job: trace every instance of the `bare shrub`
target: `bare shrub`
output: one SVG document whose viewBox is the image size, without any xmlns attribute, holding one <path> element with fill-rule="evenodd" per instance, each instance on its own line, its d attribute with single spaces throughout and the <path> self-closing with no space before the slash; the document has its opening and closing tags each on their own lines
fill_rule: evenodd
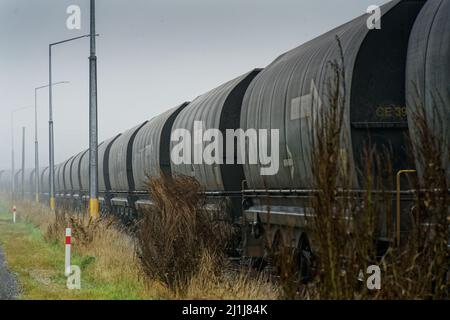
<svg viewBox="0 0 450 320">
<path fill-rule="evenodd" d="M 224 252 L 232 232 L 230 225 L 225 218 L 225 214 L 220 207 L 208 210 L 205 198 L 202 194 L 200 184 L 191 177 L 180 176 L 173 178 L 149 178 L 148 183 L 150 198 L 153 202 L 152 206 L 143 210 L 137 234 L 137 255 L 142 264 L 143 270 L 150 278 L 156 279 L 165 285 L 173 292 L 185 294 L 189 283 L 194 276 L 198 274 L 202 259 L 205 253 L 213 260 L 211 272 L 217 274 L 224 259 Z"/>
<path fill-rule="evenodd" d="M 449 147 L 440 129 L 445 128 L 435 105 L 428 106 L 432 114 L 428 114 L 425 106 L 417 99 L 412 118 L 415 124 L 414 129 L 414 139 L 411 143 L 410 149 L 414 151 L 415 160 L 418 167 L 420 178 L 416 180 L 416 197 L 414 209 L 411 214 L 412 226 L 410 233 L 399 248 L 390 248 L 382 261 L 384 273 L 384 290 L 379 293 L 379 298 L 388 299 L 448 299 L 449 289 L 447 275 L 449 268 L 448 242 L 450 238 L 449 229 L 450 204 L 447 166 L 450 160 L 446 158 L 449 154 Z"/>
<path fill-rule="evenodd" d="M 362 172 L 364 193 L 352 192 L 355 177 L 352 173 L 354 169 L 341 155 L 341 151 L 348 147 L 350 141 L 343 130 L 346 101 L 345 70 L 342 49 L 338 38 L 339 47 L 341 51 L 341 61 L 333 61 L 329 63 L 332 76 L 328 83 L 328 108 L 321 111 L 314 124 L 313 149 L 311 157 L 311 165 L 314 193 L 311 200 L 312 215 L 307 219 L 313 244 L 317 258 L 317 277 L 312 288 L 308 287 L 303 292 L 311 297 L 311 290 L 317 299 L 359 299 L 368 294 L 364 286 L 358 280 L 359 273 L 365 271 L 368 265 L 373 264 L 376 258 L 376 251 L 375 240 L 379 223 L 378 213 L 386 195 L 382 192 L 374 194 L 375 189 L 384 190 L 382 179 L 376 179 L 373 173 L 381 171 L 381 165 L 383 156 L 375 154 L 375 149 L 367 145 L 362 156 L 366 165 L 365 171 Z"/>
<path fill-rule="evenodd" d="M 416 183 L 415 204 L 412 214 L 412 224 L 406 237 L 399 248 L 392 241 L 383 256 L 378 258 L 375 241 L 380 234 L 381 221 L 385 223 L 385 233 L 393 237 L 392 216 L 392 200 L 393 174 L 388 150 L 378 150 L 370 145 L 366 146 L 363 156 L 363 171 L 360 178 L 362 191 L 352 190 L 351 168 L 339 158 L 339 153 L 346 141 L 342 131 L 345 102 L 344 69 L 343 59 L 340 64 L 332 62 L 335 77 L 330 88 L 329 109 L 322 112 L 316 124 L 314 147 L 311 164 L 316 193 L 311 202 L 313 213 L 308 222 L 311 229 L 311 236 L 318 259 L 318 275 L 313 284 L 300 288 L 301 296 L 317 299 L 409 299 L 448 298 L 448 286 L 446 276 L 448 271 L 449 203 L 446 166 L 450 159 L 444 159 L 448 154 L 448 146 L 442 136 L 431 127 L 424 106 L 419 106 L 418 111 L 413 117 L 417 127 L 416 139 L 412 143 L 421 177 Z M 358 280 L 359 273 L 365 271 L 368 265 L 378 265 L 382 271 L 382 290 L 369 291 L 363 279 Z"/>
<path fill-rule="evenodd" d="M 65 229 L 69 227 L 67 221 L 66 215 L 67 214 L 64 213 L 60 214 L 56 214 L 54 215 L 54 219 L 52 223 L 50 223 L 45 231 L 44 236 L 47 241 L 54 242 L 60 242 L 62 239 L 62 235 L 66 234 L 65 233 Z"/>
<path fill-rule="evenodd" d="M 114 219 L 105 218 L 93 220 L 88 214 L 81 215 L 73 212 L 67 209 L 61 208 L 55 212 L 53 221 L 47 226 L 44 235 L 47 240 L 57 242 L 61 241 L 61 235 L 64 235 L 66 228 L 71 228 L 73 238 L 77 240 L 77 245 L 85 247 L 89 246 L 94 240 L 98 234 L 103 232 L 112 226 L 114 223 Z"/>
</svg>

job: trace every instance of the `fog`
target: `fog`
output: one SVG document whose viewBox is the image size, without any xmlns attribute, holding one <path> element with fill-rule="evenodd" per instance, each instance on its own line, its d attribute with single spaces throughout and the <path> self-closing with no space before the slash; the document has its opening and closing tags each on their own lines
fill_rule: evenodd
<svg viewBox="0 0 450 320">
<path fill-rule="evenodd" d="M 97 39 L 99 136 L 100 141 L 127 129 L 185 101 L 189 101 L 219 85 L 256 67 L 264 67 L 282 53 L 364 13 L 369 5 L 388 2 L 380 0 L 307 0 L 97 0 L 97 31 L 100 35 Z M 0 169 L 9 169 L 11 165 L 11 112 L 15 109 L 34 105 L 34 88 L 48 83 L 48 45 L 53 42 L 89 33 L 89 0 L 0 0 Z M 55 47 L 53 51 L 53 81 L 70 81 L 70 84 L 54 87 L 55 162 L 59 163 L 88 146 L 88 70 L 89 42 L 87 38 Z M 21 127 L 26 126 L 26 166 L 34 166 L 34 110 L 30 108 L 14 113 L 14 138 L 17 169 L 21 155 Z M 38 134 L 40 145 L 40 162 L 42 166 L 48 166 L 48 90 L 40 90 L 38 97 Z M 81 6 L 81 30 L 68 30 L 66 8 L 71 5 Z"/>
</svg>

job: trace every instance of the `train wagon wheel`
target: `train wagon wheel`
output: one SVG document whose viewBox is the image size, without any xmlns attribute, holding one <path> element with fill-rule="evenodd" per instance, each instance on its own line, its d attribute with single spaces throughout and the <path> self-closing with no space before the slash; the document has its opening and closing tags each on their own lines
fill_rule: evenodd
<svg viewBox="0 0 450 320">
<path fill-rule="evenodd" d="M 297 249 L 296 247 L 295 254 L 296 262 L 298 270 L 298 278 L 301 283 L 307 283 L 311 282 L 314 277 L 315 273 L 315 257 L 310 245 L 308 237 L 303 233 L 298 242 Z"/>
<path fill-rule="evenodd" d="M 275 235 L 271 246 L 269 249 L 269 254 L 270 264 L 274 273 L 278 275 L 281 275 L 283 267 L 283 257 L 285 248 L 283 239 L 282 235 L 280 231 L 278 231 Z"/>
</svg>

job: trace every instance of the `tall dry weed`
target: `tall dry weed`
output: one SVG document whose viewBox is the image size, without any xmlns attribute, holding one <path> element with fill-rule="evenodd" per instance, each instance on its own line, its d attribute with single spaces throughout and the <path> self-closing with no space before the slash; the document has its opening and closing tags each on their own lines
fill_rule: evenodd
<svg viewBox="0 0 450 320">
<path fill-rule="evenodd" d="M 318 275 L 312 285 L 304 286 L 299 291 L 305 297 L 317 299 L 438 299 L 448 298 L 448 285 L 446 277 L 448 271 L 449 211 L 449 201 L 446 169 L 450 159 L 443 159 L 449 152 L 443 138 L 430 126 L 431 122 L 427 117 L 424 106 L 419 106 L 418 111 L 413 117 L 417 127 L 417 132 L 413 145 L 421 177 L 417 182 L 415 196 L 415 204 L 411 203 L 412 210 L 410 228 L 400 247 L 395 246 L 395 241 L 390 242 L 386 251 L 381 256 L 375 241 L 381 234 L 382 221 L 385 225 L 385 233 L 394 240 L 393 215 L 393 189 L 395 179 L 388 150 L 381 150 L 376 146 L 367 145 L 363 155 L 363 166 L 360 178 L 361 191 L 352 190 L 354 177 L 348 175 L 352 171 L 348 164 L 341 161 L 340 152 L 347 144 L 342 131 L 345 108 L 345 71 L 343 57 L 341 63 L 333 62 L 334 80 L 330 82 L 329 110 L 323 110 L 317 121 L 312 158 L 312 168 L 315 193 L 311 203 L 313 214 L 309 221 L 311 236 L 318 260 Z M 369 265 L 378 265 L 381 269 L 381 290 L 368 290 L 364 277 L 359 279 Z"/>
<path fill-rule="evenodd" d="M 186 293 L 188 285 L 192 278 L 198 274 L 202 259 L 205 253 L 213 260 L 211 273 L 216 274 L 220 271 L 220 267 L 225 259 L 224 253 L 232 234 L 232 229 L 226 218 L 225 212 L 220 207 L 214 208 L 208 208 L 205 198 L 202 194 L 200 184 L 192 178 L 183 176 L 172 178 L 149 178 L 148 182 L 150 198 L 154 202 L 152 206 L 143 210 L 140 220 L 137 235 L 137 254 L 141 262 L 144 271 L 150 278 L 155 279 L 165 284 L 171 291 L 182 294 Z"/>
<path fill-rule="evenodd" d="M 402 242 L 400 247 L 390 248 L 382 261 L 384 273 L 384 290 L 379 292 L 378 297 L 384 299 L 449 299 L 448 273 L 449 269 L 449 256 L 450 226 L 449 222 L 450 212 L 450 202 L 448 180 L 449 147 L 443 134 L 444 123 L 438 112 L 436 105 L 426 106 L 417 99 L 412 114 L 414 139 L 410 141 L 410 148 L 413 152 L 419 173 L 419 179 L 415 179 L 415 203 L 411 215 L 411 230 Z"/>
</svg>

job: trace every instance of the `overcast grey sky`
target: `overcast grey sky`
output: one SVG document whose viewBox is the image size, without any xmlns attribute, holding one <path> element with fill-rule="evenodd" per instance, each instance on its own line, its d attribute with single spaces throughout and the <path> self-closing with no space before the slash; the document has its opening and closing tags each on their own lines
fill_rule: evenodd
<svg viewBox="0 0 450 320">
<path fill-rule="evenodd" d="M 197 96 L 256 67 L 264 67 L 282 53 L 364 13 L 370 4 L 386 4 L 386 0 L 118 0 L 97 0 L 97 30 L 101 35 L 98 39 L 98 83 L 99 137 L 100 141 L 125 130 L 172 107 Z M 0 169 L 11 167 L 11 135 L 10 114 L 13 108 L 34 105 L 34 88 L 48 83 L 48 43 L 89 33 L 89 0 L 0 0 Z M 54 88 L 55 151 L 56 163 L 60 162 L 88 146 L 88 69 L 89 41 L 84 39 L 54 48 L 54 81 L 68 80 L 71 84 Z M 34 162 L 34 115 L 32 108 L 15 114 L 16 167 L 20 162 L 21 127 L 26 125 L 26 167 L 32 167 Z M 39 95 L 39 121 L 40 159 L 42 166 L 48 165 L 48 91 L 42 90 Z M 67 7 L 74 4 L 82 8 L 82 30 L 66 29 Z"/>
</svg>

